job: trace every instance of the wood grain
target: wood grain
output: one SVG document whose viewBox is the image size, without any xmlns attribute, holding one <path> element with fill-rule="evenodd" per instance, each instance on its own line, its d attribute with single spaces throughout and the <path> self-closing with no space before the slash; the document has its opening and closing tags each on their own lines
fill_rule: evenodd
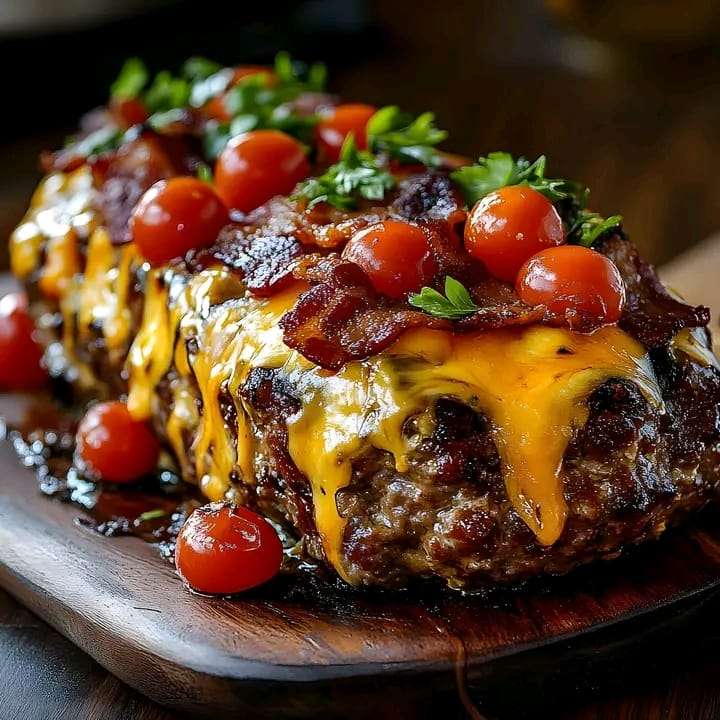
<svg viewBox="0 0 720 720">
<path fill-rule="evenodd" d="M 518 667 L 532 667 L 536 679 L 546 674 L 543 668 L 569 667 L 597 641 L 586 634 L 622 624 L 622 636 L 613 639 L 613 647 L 635 643 L 644 633 L 647 616 L 656 624 L 664 608 L 680 602 L 690 606 L 720 584 L 720 534 L 708 529 L 676 534 L 614 563 L 597 566 L 553 583 L 551 593 L 544 587 L 491 602 L 438 597 L 426 602 L 336 594 L 324 603 L 277 599 L 279 587 L 268 586 L 262 593 L 232 601 L 194 596 L 183 590 L 170 565 L 161 560 L 153 547 L 133 538 L 102 538 L 73 521 L 80 513 L 75 507 L 49 501 L 36 492 L 33 474 L 19 467 L 7 445 L 0 450 L 0 584 L 121 679 L 162 704 L 197 713 L 252 712 L 267 717 L 304 717 L 310 707 L 328 707 L 329 716 L 369 717 L 399 705 L 428 702 L 433 693 L 456 693 L 456 662 L 466 653 L 469 686 L 484 693 L 516 674 Z"/>
<path fill-rule="evenodd" d="M 705 522 L 687 532 L 675 532 L 612 563 L 597 565 L 517 595 L 486 600 L 439 596 L 422 600 L 337 593 L 310 601 L 295 598 L 282 581 L 236 601 L 198 597 L 184 592 L 170 565 L 164 562 L 153 547 L 133 538 L 102 538 L 75 522 L 81 511 L 38 495 L 33 475 L 20 467 L 8 446 L 0 447 L 0 584 L 116 676 L 163 705 L 194 713 L 242 712 L 254 717 L 305 717 L 322 709 L 325 717 L 394 717 L 399 707 L 409 716 L 425 717 L 433 706 L 458 711 L 462 694 L 499 704 L 521 675 L 540 692 L 559 674 L 582 688 L 584 677 L 594 680 L 651 646 L 666 644 L 720 586 L 720 524 L 716 515 L 705 515 Z M 693 276 L 680 261 L 665 274 L 693 302 L 713 302 L 714 283 L 687 282 Z M 114 691 L 116 681 L 108 675 L 105 693 Z M 711 258 L 719 246 L 714 243 L 705 248 Z M 704 264 L 696 255 L 689 260 L 695 268 Z"/>
</svg>

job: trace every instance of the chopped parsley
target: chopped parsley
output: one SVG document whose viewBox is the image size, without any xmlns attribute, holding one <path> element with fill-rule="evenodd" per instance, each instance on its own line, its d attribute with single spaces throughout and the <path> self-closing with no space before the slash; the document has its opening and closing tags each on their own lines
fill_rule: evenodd
<svg viewBox="0 0 720 720">
<path fill-rule="evenodd" d="M 183 65 L 181 69 L 181 76 L 193 83 L 205 80 L 222 69 L 222 66 L 218 63 L 203 57 L 196 56 L 188 59 Z"/>
<path fill-rule="evenodd" d="M 196 171 L 196 175 L 198 179 L 204 182 L 212 185 L 214 180 L 213 172 L 211 167 L 207 163 L 202 162 L 198 164 Z"/>
<path fill-rule="evenodd" d="M 126 100 L 138 97 L 147 83 L 149 78 L 149 74 L 143 61 L 136 57 L 126 60 L 117 78 L 111 86 L 111 96 L 119 100 Z"/>
<path fill-rule="evenodd" d="M 545 174 L 546 160 L 544 155 L 531 162 L 522 157 L 517 159 L 505 152 L 495 152 L 478 159 L 476 164 L 460 168 L 451 174 L 451 178 L 461 189 L 470 207 L 487 194 L 505 186 L 524 184 L 545 195 L 557 208 L 566 226 L 568 243 L 589 246 L 606 233 L 617 228 L 622 220 L 621 216 L 615 215 L 607 219 L 586 209 L 590 190 L 582 184 L 562 179 L 547 178 Z"/>
<path fill-rule="evenodd" d="M 191 84 L 189 80 L 183 77 L 177 77 L 166 71 L 159 72 L 148 87 L 150 75 L 144 63 L 138 58 L 130 58 L 124 64 L 118 77 L 111 87 L 111 97 L 116 99 L 125 100 L 137 98 L 142 100 L 150 114 L 165 112 L 177 108 L 181 108 L 188 104 L 191 90 Z"/>
<path fill-rule="evenodd" d="M 310 208 L 323 201 L 343 210 L 356 208 L 358 198 L 382 201 L 386 192 L 396 184 L 391 174 L 379 166 L 376 157 L 370 152 L 357 150 L 353 134 L 348 134 L 341 149 L 339 161 L 333 165 L 321 176 L 309 179 L 300 184 L 294 198 L 307 200 Z"/>
<path fill-rule="evenodd" d="M 228 123 L 209 123 L 204 138 L 204 145 L 209 157 L 216 158 L 229 140 L 236 135 L 256 129 L 274 129 L 282 131 L 306 143 L 311 143 L 312 131 L 317 122 L 316 115 L 299 114 L 290 104 L 305 92 L 321 92 L 324 88 L 326 77 L 325 65 L 315 64 L 308 68 L 302 64 L 292 61 L 287 53 L 279 53 L 276 58 L 273 73 L 259 73 L 246 77 L 228 91 L 224 100 L 225 108 L 233 119 Z M 206 79 L 191 95 L 191 103 L 199 107 L 211 97 L 224 91 L 230 81 L 233 71 L 228 78 L 223 70 Z"/>
<path fill-rule="evenodd" d="M 152 83 L 143 96 L 144 104 L 150 114 L 165 112 L 173 109 L 185 107 L 188 103 L 191 91 L 190 84 L 186 79 L 173 76 L 169 71 L 161 71 L 155 77 Z"/>
<path fill-rule="evenodd" d="M 430 166 L 436 165 L 438 160 L 435 146 L 447 139 L 447 132 L 439 129 L 434 125 L 435 115 L 430 112 L 423 113 L 414 119 L 409 115 L 400 111 L 397 106 L 386 106 L 375 113 L 368 123 L 367 130 L 369 144 L 372 151 L 378 153 L 385 153 L 392 158 L 408 163 L 420 163 Z"/>
<path fill-rule="evenodd" d="M 426 313 L 435 317 L 452 320 L 458 320 L 476 312 L 480 309 L 473 301 L 467 289 L 459 281 L 446 275 L 444 289 L 445 295 L 430 287 L 423 287 L 420 293 L 414 294 L 409 299 L 410 304 Z"/>
<path fill-rule="evenodd" d="M 165 517 L 168 515 L 167 511 L 160 509 L 154 509 L 141 513 L 136 519 L 134 524 L 137 525 L 147 522 Z"/>
<path fill-rule="evenodd" d="M 619 215 L 614 215 L 605 219 L 598 214 L 585 210 L 580 210 L 574 224 L 570 229 L 568 233 L 568 241 L 577 244 L 589 247 L 602 236 L 610 231 L 618 229 L 621 224 L 623 218 Z"/>
<path fill-rule="evenodd" d="M 176 119 L 176 111 L 187 106 L 200 108 L 213 98 L 226 92 L 224 103 L 232 120 L 228 123 L 208 121 L 202 141 L 209 159 L 216 159 L 231 137 L 255 129 L 278 129 L 308 143 L 312 140 L 312 130 L 317 121 L 316 115 L 297 113 L 290 104 L 304 92 L 323 92 L 326 80 L 326 67 L 319 63 L 308 66 L 295 61 L 286 53 L 278 53 L 272 71 L 256 73 L 248 76 L 232 87 L 234 68 L 224 68 L 214 61 L 199 57 L 189 58 L 177 76 L 167 71 L 161 71 L 152 79 L 144 63 L 139 58 L 131 58 L 126 62 L 111 89 L 112 98 L 124 99 L 138 98 L 144 103 L 150 115 L 149 124 L 156 129 L 161 129 Z"/>
</svg>

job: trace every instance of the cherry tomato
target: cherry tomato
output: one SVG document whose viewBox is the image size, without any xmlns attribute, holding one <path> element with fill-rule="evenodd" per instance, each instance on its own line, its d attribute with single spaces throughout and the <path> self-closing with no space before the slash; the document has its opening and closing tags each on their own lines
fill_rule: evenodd
<svg viewBox="0 0 720 720">
<path fill-rule="evenodd" d="M 103 481 L 119 483 L 129 483 L 153 471 L 157 463 L 159 452 L 159 444 L 148 423 L 133 419 L 124 403 L 116 401 L 95 404 L 86 413 L 79 425 L 76 435 L 76 453 L 91 475 Z"/>
<path fill-rule="evenodd" d="M 344 257 L 360 266 L 366 273 L 377 292 L 398 300 L 411 292 L 419 291 L 423 285 L 430 282 L 438 270 L 438 263 L 431 244 L 420 228 L 405 222 L 394 220 L 385 220 L 357 232 L 349 241 L 343 253 Z"/>
<path fill-rule="evenodd" d="M 34 323 L 28 312 L 26 296 L 20 293 L 13 293 L 4 296 L 0 301 L 0 390 L 32 390 L 41 387 L 47 380 L 46 372 L 41 366 L 42 350 L 39 344 L 33 339 Z"/>
<path fill-rule="evenodd" d="M 280 570 L 283 554 L 281 542 L 272 526 L 258 514 L 242 506 L 233 506 L 223 503 L 212 503 L 194 511 L 186 521 L 177 539 L 175 559 L 178 572 L 187 585 L 197 591 L 212 594 L 234 594 L 260 585 L 271 579 Z"/>
<path fill-rule="evenodd" d="M 215 174 L 217 192 L 228 207 L 247 213 L 277 195 L 290 193 L 298 182 L 307 177 L 310 171 L 310 165 L 301 144 L 285 133 L 274 130 L 256 130 L 241 135 L 230 141 L 217 160 Z"/>
<path fill-rule="evenodd" d="M 610 324 L 619 321 L 625 298 L 625 292 L 623 280 L 616 266 L 610 259 L 595 251 L 581 246 L 567 245 L 544 250 L 532 257 L 521 269 L 517 278 L 516 289 L 521 300 L 530 305 L 545 305 L 549 313 L 573 328 Z"/>
<path fill-rule="evenodd" d="M 228 222 L 228 211 L 214 190 L 206 183 L 191 177 L 179 177 L 157 182 L 144 194 L 132 214 L 130 223 L 133 240 L 144 257 L 153 265 L 160 265 L 176 258 L 184 256 L 190 249 L 212 245 L 220 230 Z"/>
<path fill-rule="evenodd" d="M 271 87 L 276 84 L 277 78 L 274 73 L 267 68 L 262 66 L 239 66 L 234 68 L 232 78 L 228 86 L 231 88 L 246 78 L 252 76 L 262 74 L 267 75 L 267 86 Z M 202 109 L 207 116 L 223 122 L 228 122 L 233 118 L 225 104 L 225 100 L 229 91 L 225 91 L 215 96 L 204 105 Z"/>
<path fill-rule="evenodd" d="M 375 107 L 364 104 L 344 104 L 336 107 L 320 120 L 316 128 L 316 135 L 319 152 L 322 159 L 333 164 L 338 160 L 343 142 L 349 133 L 353 133 L 356 145 L 360 149 L 366 149 L 368 144 L 366 128 L 369 120 L 378 111 Z"/>
<path fill-rule="evenodd" d="M 132 98 L 121 100 L 113 99 L 110 104 L 110 108 L 113 115 L 122 127 L 127 128 L 145 122 L 148 118 L 148 112 L 143 102 L 136 98 Z"/>
<path fill-rule="evenodd" d="M 561 218 L 551 202 L 540 193 L 526 186 L 517 185 L 504 187 L 485 196 L 471 209 L 465 228 L 464 239 L 466 248 L 470 255 L 482 262 L 493 276 L 510 283 L 514 282 L 520 267 L 533 255 L 546 247 L 558 245 L 564 243 L 564 232 Z"/>
</svg>

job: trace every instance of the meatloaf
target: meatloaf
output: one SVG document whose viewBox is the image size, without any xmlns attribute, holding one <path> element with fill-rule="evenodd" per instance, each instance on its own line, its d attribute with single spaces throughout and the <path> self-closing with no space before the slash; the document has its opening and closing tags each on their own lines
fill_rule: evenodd
<svg viewBox="0 0 720 720">
<path fill-rule="evenodd" d="M 120 78 L 108 106 L 92 112 L 68 147 L 42 158 L 47 173 L 10 242 L 13 272 L 26 283 L 46 348 L 45 362 L 52 373 L 69 379 L 83 399 L 125 398 L 134 417 L 150 419 L 186 482 L 197 484 L 208 500 L 246 504 L 286 527 L 298 540 L 298 551 L 327 565 L 350 585 L 402 588 L 419 579 L 438 579 L 454 588 L 467 589 L 562 572 L 650 539 L 712 501 L 720 475 L 720 372 L 711 348 L 707 308 L 688 306 L 662 286 L 653 268 L 642 260 L 617 219 L 606 220 L 587 210 L 584 187 L 544 177 L 544 159 L 531 164 L 497 152 L 473 164 L 434 149 L 442 137 L 427 116 L 403 120 L 391 106 L 374 115 L 362 150 L 345 141 L 340 159 L 325 155 L 315 128 L 339 102 L 322 88 L 283 57 L 275 69 L 249 75 L 208 65 L 174 78 L 187 92 L 178 100 L 158 99 L 158 78 L 148 90 Z M 520 300 L 512 284 L 499 279 L 465 250 L 463 235 L 469 211 L 489 181 L 487 168 L 508 170 L 496 186 L 524 184 L 548 196 L 560 215 L 568 243 L 584 244 L 613 261 L 623 280 L 625 296 L 620 321 L 598 325 L 565 322 Z M 275 195 L 251 210 L 234 208 L 214 242 L 161 265 L 147 263 L 133 240 L 131 213 L 150 186 L 177 176 L 207 176 L 227 140 L 249 129 L 280 130 L 305 142 L 312 176 L 286 195 Z M 435 272 L 427 285 L 441 294 L 448 276 L 466 287 L 472 308 L 459 314 L 431 312 L 413 296 L 391 297 L 376 290 L 365 271 L 342 252 L 357 231 L 392 218 L 422 229 L 435 254 Z M 359 176 L 379 179 L 371 188 Z"/>
</svg>

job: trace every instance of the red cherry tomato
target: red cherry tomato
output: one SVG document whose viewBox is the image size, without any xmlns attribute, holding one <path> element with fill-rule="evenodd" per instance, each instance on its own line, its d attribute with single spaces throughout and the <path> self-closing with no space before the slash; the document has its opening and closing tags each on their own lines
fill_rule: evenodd
<svg viewBox="0 0 720 720">
<path fill-rule="evenodd" d="M 289 194 L 298 182 L 306 178 L 310 171 L 310 165 L 301 144 L 285 133 L 274 130 L 259 130 L 246 133 L 231 140 L 218 158 L 215 169 L 215 180 L 217 192 L 228 207 L 248 212 L 261 205 L 276 195 Z"/>
<path fill-rule="evenodd" d="M 540 193 L 526 186 L 517 185 L 504 187 L 485 196 L 472 208 L 465 227 L 464 240 L 466 248 L 470 255 L 482 262 L 493 276 L 510 283 L 514 282 L 519 269 L 527 259 L 546 247 L 558 245 L 564 242 L 564 231 L 561 218 L 551 202 Z"/>
<path fill-rule="evenodd" d="M 143 102 L 135 97 L 129 99 L 119 100 L 115 99 L 111 100 L 110 106 L 111 112 L 119 124 L 124 128 L 128 128 L 146 121 L 149 115 Z"/>
<path fill-rule="evenodd" d="M 115 401 L 95 404 L 88 410 L 78 426 L 76 437 L 76 453 L 91 475 L 103 481 L 122 483 L 131 482 L 153 471 L 157 463 L 159 452 L 159 444 L 148 423 L 133 419 L 124 403 Z"/>
<path fill-rule="evenodd" d="M 11 293 L 0 299 L 0 390 L 31 390 L 40 388 L 47 380 L 46 372 L 41 366 L 42 350 L 39 344 L 33 339 L 34 323 L 28 312 L 26 296 L 20 293 Z"/>
<path fill-rule="evenodd" d="M 182 579 L 196 591 L 212 594 L 234 594 L 260 585 L 271 579 L 280 569 L 283 555 L 282 546 L 277 534 L 270 524 L 258 514 L 242 506 L 232 506 L 222 503 L 212 503 L 194 511 L 186 521 L 177 539 L 175 558 L 177 569 Z"/>
<path fill-rule="evenodd" d="M 228 222 L 228 211 L 214 190 L 206 183 L 191 177 L 179 177 L 157 182 L 144 194 L 132 214 L 130 225 L 134 241 L 144 258 L 154 265 L 161 265 L 175 258 L 182 257 L 191 249 L 209 246 L 215 241 L 220 230 Z"/>
<path fill-rule="evenodd" d="M 411 292 L 419 291 L 422 286 L 430 282 L 438 270 L 438 263 L 431 244 L 420 228 L 405 222 L 394 220 L 385 220 L 357 232 L 349 241 L 343 253 L 344 257 L 360 266 L 366 273 L 377 292 L 398 300 Z"/>
<path fill-rule="evenodd" d="M 617 322 L 620 318 L 625 298 L 624 284 L 618 269 L 610 259 L 595 251 L 581 246 L 567 245 L 544 250 L 532 257 L 521 269 L 517 277 L 516 290 L 522 301 L 530 305 L 545 305 L 549 313 L 559 320 L 565 322 L 572 328 L 582 329 Z"/>
<path fill-rule="evenodd" d="M 338 160 L 343 142 L 349 133 L 353 133 L 356 145 L 360 149 L 366 149 L 368 142 L 366 129 L 368 121 L 378 111 L 375 107 L 364 104 L 344 104 L 336 107 L 320 120 L 316 128 L 316 135 L 319 153 L 322 159 L 333 164 Z"/>
</svg>

